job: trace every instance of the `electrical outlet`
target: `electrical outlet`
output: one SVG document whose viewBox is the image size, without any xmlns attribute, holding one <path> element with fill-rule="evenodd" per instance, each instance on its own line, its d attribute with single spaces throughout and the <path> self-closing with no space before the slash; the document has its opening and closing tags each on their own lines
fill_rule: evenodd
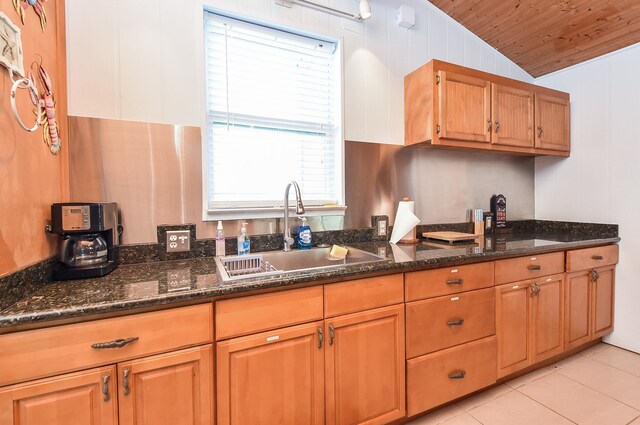
<svg viewBox="0 0 640 425">
<path fill-rule="evenodd" d="M 378 225 L 377 236 L 386 236 L 387 234 L 387 221 L 385 220 L 380 220 L 379 222 L 378 220 Z"/>
<path fill-rule="evenodd" d="M 190 230 L 179 230 L 175 231 L 166 231 L 167 245 L 167 253 L 190 251 Z"/>
</svg>

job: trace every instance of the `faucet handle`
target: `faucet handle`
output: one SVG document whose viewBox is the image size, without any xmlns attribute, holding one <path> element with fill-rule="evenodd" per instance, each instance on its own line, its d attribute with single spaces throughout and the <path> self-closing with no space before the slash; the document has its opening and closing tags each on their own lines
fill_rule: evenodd
<svg viewBox="0 0 640 425">
<path fill-rule="evenodd" d="M 294 243 L 294 239 L 291 237 L 285 237 L 284 240 L 288 245 L 292 245 Z"/>
</svg>

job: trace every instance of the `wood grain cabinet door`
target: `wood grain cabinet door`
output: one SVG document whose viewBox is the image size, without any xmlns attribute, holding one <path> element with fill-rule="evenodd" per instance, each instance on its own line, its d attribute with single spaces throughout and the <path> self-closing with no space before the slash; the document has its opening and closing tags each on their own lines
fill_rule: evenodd
<svg viewBox="0 0 640 425">
<path fill-rule="evenodd" d="M 208 345 L 140 359 L 118 364 L 118 389 L 120 425 L 213 425 L 213 395 L 212 346 Z"/>
<path fill-rule="evenodd" d="M 328 338 L 323 331 L 323 321 L 315 322 L 237 338 L 217 343 L 217 425 L 268 425 L 272 424 L 289 425 L 305 424 L 312 425 L 324 425 L 324 347 Z"/>
<path fill-rule="evenodd" d="M 537 148 L 561 151 L 570 151 L 570 132 L 569 99 L 535 93 L 535 147 Z"/>
<path fill-rule="evenodd" d="M 475 142 L 489 143 L 491 136 L 490 126 L 491 122 L 491 83 L 486 80 L 446 71 L 440 71 L 436 74 L 437 92 L 438 117 L 436 121 L 440 127 L 439 138 Z"/>
<path fill-rule="evenodd" d="M 565 283 L 565 351 L 582 345 L 590 340 L 590 320 L 589 320 L 591 308 L 590 303 L 590 278 L 587 270 L 583 272 L 568 274 Z"/>
<path fill-rule="evenodd" d="M 6 387 L 0 389 L 0 425 L 31 425 L 35 424 L 50 425 L 117 425 L 118 421 L 116 386 L 116 370 L 114 366 L 88 370 Z"/>
<path fill-rule="evenodd" d="M 397 305 L 329 319 L 325 321 L 326 347 L 326 425 L 386 424 L 405 415 L 405 398 L 404 305 Z"/>
<path fill-rule="evenodd" d="M 530 282 L 516 282 L 496 287 L 496 332 L 498 343 L 498 379 L 528 366 L 532 363 L 531 356 L 529 332 L 531 327 L 529 307 L 532 300 L 532 288 Z"/>
<path fill-rule="evenodd" d="M 591 339 L 597 339 L 613 331 L 613 313 L 614 293 L 615 267 L 607 267 L 595 269 L 597 274 L 592 281 L 592 304 Z"/>
<path fill-rule="evenodd" d="M 491 137 L 492 144 L 533 148 L 534 146 L 534 95 L 532 91 L 514 88 L 509 86 L 492 83 L 492 112 L 493 124 L 492 128 L 493 132 Z"/>
<path fill-rule="evenodd" d="M 564 283 L 564 274 L 544 277 L 534 283 L 535 288 L 532 306 L 532 341 L 533 356 L 532 361 L 535 363 L 562 353 L 564 349 L 564 306 L 563 301 Z"/>
</svg>

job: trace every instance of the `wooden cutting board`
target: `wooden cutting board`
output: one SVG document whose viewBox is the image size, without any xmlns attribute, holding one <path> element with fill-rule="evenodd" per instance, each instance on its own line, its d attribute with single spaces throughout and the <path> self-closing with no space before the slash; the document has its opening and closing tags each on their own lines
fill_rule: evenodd
<svg viewBox="0 0 640 425">
<path fill-rule="evenodd" d="M 422 233 L 422 236 L 426 238 L 441 240 L 451 243 L 458 241 L 472 240 L 480 236 L 474 234 L 457 232 L 449 231 L 440 231 L 438 232 L 428 232 Z"/>
</svg>

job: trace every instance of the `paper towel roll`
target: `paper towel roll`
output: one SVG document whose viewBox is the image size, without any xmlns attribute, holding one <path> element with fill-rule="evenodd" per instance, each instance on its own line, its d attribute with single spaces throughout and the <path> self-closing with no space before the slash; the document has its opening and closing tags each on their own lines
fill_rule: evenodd
<svg viewBox="0 0 640 425">
<path fill-rule="evenodd" d="M 394 244 L 403 239 L 413 239 L 412 231 L 415 226 L 420 223 L 420 219 L 417 218 L 414 213 L 414 201 L 402 201 L 399 202 L 390 242 Z M 407 234 L 411 233 L 411 235 Z"/>
</svg>

